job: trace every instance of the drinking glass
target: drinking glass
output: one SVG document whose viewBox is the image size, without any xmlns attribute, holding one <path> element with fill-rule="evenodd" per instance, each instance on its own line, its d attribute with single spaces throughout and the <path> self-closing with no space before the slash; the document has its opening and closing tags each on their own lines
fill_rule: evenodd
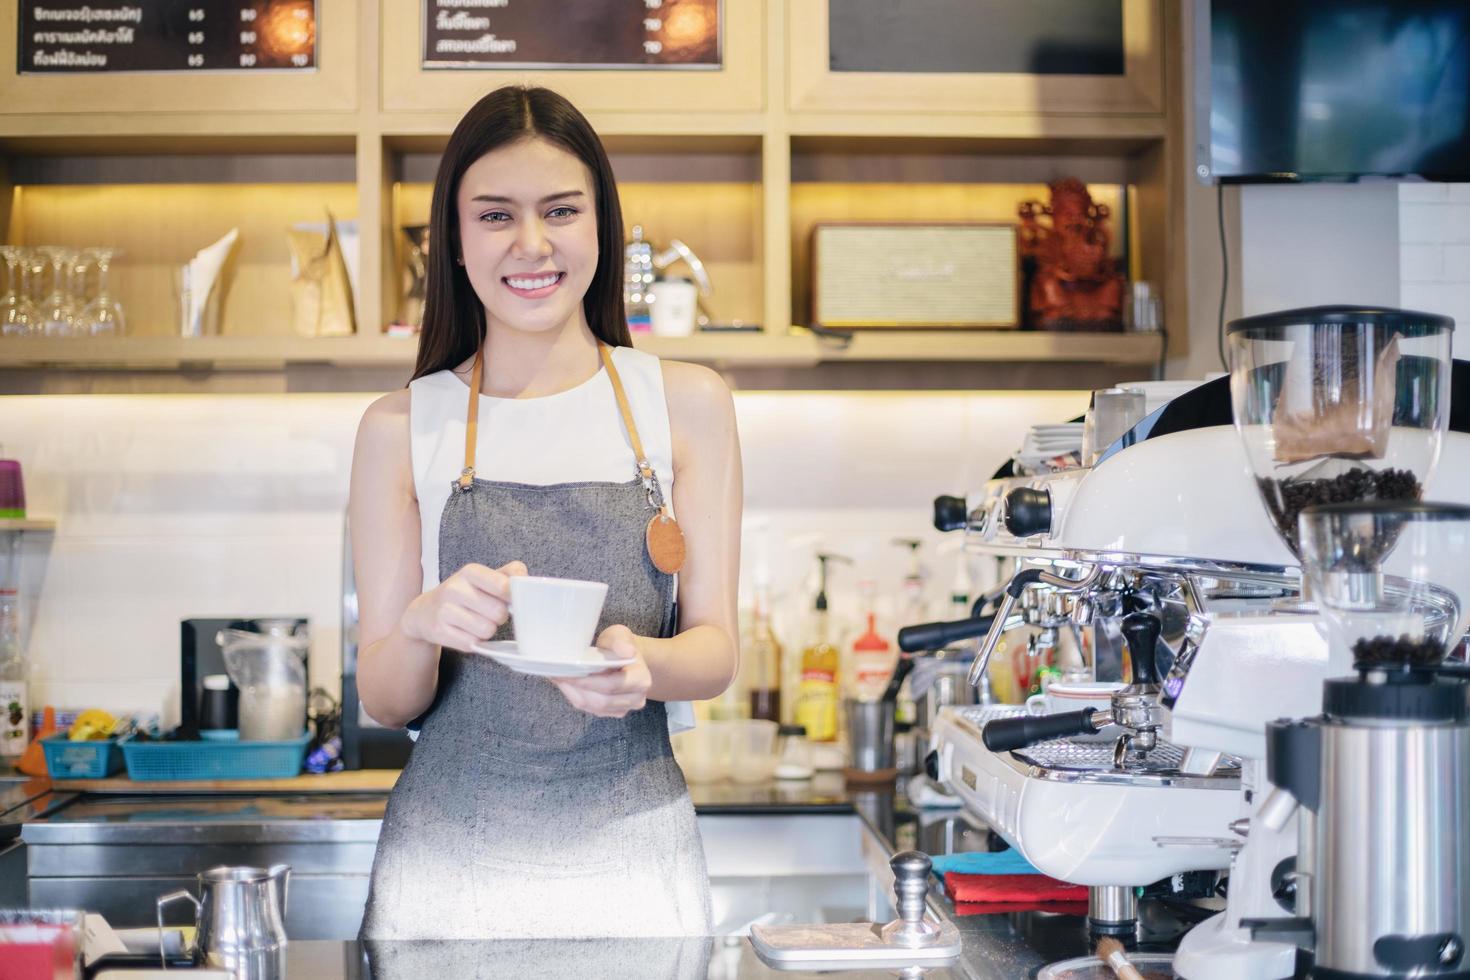
<svg viewBox="0 0 1470 980">
<path fill-rule="evenodd" d="M 82 322 L 87 332 L 94 336 L 122 336 L 127 329 L 122 304 L 111 295 L 109 285 L 109 268 L 111 260 L 119 254 L 119 250 L 111 248 L 94 248 L 87 251 L 96 264 L 98 275 L 98 286 L 96 295 L 82 312 Z"/>
<path fill-rule="evenodd" d="M 29 257 L 26 249 L 16 246 L 0 246 L 0 257 L 4 260 L 7 270 L 7 290 L 0 298 L 0 336 L 25 336 L 32 332 L 31 310 L 27 286 Z"/>
<path fill-rule="evenodd" d="M 42 304 L 45 296 L 44 287 L 44 275 L 48 264 L 46 258 L 38 248 L 30 248 L 23 251 L 23 267 L 24 275 L 22 280 L 30 322 L 31 334 L 36 335 L 42 334 Z"/>
<path fill-rule="evenodd" d="M 67 337 L 76 335 L 77 312 L 72 291 L 75 257 L 75 250 L 58 246 L 43 246 L 39 250 L 50 262 L 52 275 L 50 291 L 42 302 L 40 315 L 42 332 L 49 337 Z"/>
</svg>

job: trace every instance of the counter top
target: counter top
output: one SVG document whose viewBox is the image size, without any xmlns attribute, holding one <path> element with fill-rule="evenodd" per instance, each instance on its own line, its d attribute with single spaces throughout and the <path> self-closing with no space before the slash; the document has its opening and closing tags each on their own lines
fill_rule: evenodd
<svg viewBox="0 0 1470 980">
<path fill-rule="evenodd" d="M 340 789 L 327 793 L 304 792 L 263 795 L 248 792 L 193 794 L 178 789 L 172 794 L 81 793 L 59 789 L 36 800 L 12 825 L 25 824 L 22 835 L 27 842 L 52 844 L 155 843 L 161 826 L 172 826 L 191 843 L 376 842 L 388 792 L 350 792 Z M 732 815 L 853 813 L 854 803 L 840 773 L 821 773 L 810 780 L 791 781 L 691 783 L 690 790 L 697 814 Z M 0 814 L 0 824 L 12 819 Z"/>
<path fill-rule="evenodd" d="M 107 795 L 52 792 L 25 804 L 43 811 L 25 824 L 22 837 L 27 844 L 186 844 L 346 844 L 363 849 L 375 843 L 387 794 L 358 792 L 264 795 Z M 564 941 L 505 943 L 384 943 L 373 976 L 467 975 L 472 976 L 620 976 L 721 977 L 807 976 L 770 971 L 760 964 L 745 939 L 715 938 L 676 943 L 676 950 L 663 940 L 630 940 L 623 943 Z M 839 773 L 820 773 L 814 780 L 792 783 L 692 783 L 689 788 L 698 813 L 723 816 L 818 813 L 856 813 L 885 853 L 914 848 L 933 854 L 993 847 L 991 832 L 958 810 L 918 810 L 901 794 L 846 786 Z M 937 885 L 930 895 L 930 908 L 960 928 L 964 952 L 956 967 L 925 974 L 937 979 L 1018 980 L 1049 962 L 1087 954 L 1088 940 L 1083 917 L 1036 913 L 958 916 Z M 292 976 L 360 977 L 363 948 L 351 942 L 301 941 L 291 944 Z M 584 949 L 618 961 L 625 955 L 632 972 L 621 975 L 598 959 L 596 968 L 579 965 Z M 648 955 L 670 956 L 668 971 L 648 971 Z M 881 972 L 843 974 L 854 977 L 894 976 Z"/>
</svg>

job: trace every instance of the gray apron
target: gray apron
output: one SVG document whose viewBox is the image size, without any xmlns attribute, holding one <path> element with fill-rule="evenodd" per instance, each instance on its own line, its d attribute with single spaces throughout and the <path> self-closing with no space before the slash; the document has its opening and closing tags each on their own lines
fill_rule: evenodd
<svg viewBox="0 0 1470 980">
<path fill-rule="evenodd" d="M 363 939 L 511 938 L 708 935 L 711 929 L 708 884 L 701 839 L 682 772 L 672 756 L 664 704 L 655 701 L 621 719 L 599 718 L 572 707 L 548 679 L 519 674 L 487 658 L 445 649 L 442 653 L 436 699 L 424 716 L 416 746 L 388 801 L 373 866 L 362 932 Z M 439 531 L 441 581 L 472 561 L 494 568 L 521 559 L 532 575 L 602 581 L 610 585 L 598 629 L 621 623 L 640 636 L 672 636 L 675 582 L 648 559 L 644 534 L 650 515 L 647 490 L 637 478 L 623 484 L 592 482 L 540 486 L 473 479 L 447 498 Z M 509 621 L 494 638 L 513 639 Z"/>
</svg>

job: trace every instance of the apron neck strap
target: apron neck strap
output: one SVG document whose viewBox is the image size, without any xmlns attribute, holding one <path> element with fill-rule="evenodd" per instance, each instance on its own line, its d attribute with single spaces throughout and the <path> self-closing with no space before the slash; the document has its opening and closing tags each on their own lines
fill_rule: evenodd
<svg viewBox="0 0 1470 980">
<path fill-rule="evenodd" d="M 484 359 L 482 344 L 476 353 L 471 375 L 466 424 L 464 466 L 456 483 L 461 490 L 469 490 L 473 483 L 477 439 L 478 411 Z M 625 426 L 635 453 L 640 474 L 647 480 L 653 478 L 654 472 L 644 451 L 623 386 L 611 355 L 611 347 L 599 342 L 599 354 L 606 370 Z"/>
<path fill-rule="evenodd" d="M 611 354 L 611 348 L 605 344 L 599 344 L 599 352 L 609 377 L 624 425 L 629 435 L 631 444 L 636 456 L 639 472 L 644 479 L 652 479 L 654 472 L 644 450 L 622 383 Z"/>
</svg>

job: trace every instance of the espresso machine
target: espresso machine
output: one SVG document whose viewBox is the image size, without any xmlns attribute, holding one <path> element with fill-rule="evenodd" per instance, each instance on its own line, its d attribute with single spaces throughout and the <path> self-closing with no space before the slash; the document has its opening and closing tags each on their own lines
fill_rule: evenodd
<svg viewBox="0 0 1470 980">
<path fill-rule="evenodd" d="M 1322 708 L 1322 682 L 1347 664 L 1325 637 L 1315 606 L 1303 600 L 1295 519 L 1317 499 L 1415 501 L 1424 495 L 1464 499 L 1470 470 L 1470 435 L 1448 434 L 1451 320 L 1400 310 L 1322 307 L 1249 318 L 1231 324 L 1232 376 L 1199 387 L 1164 406 L 1107 449 L 1095 464 L 1031 477 L 999 477 L 965 499 L 963 523 L 968 549 L 1013 561 L 1015 571 L 996 610 L 973 618 L 968 628 L 985 634 L 972 678 L 977 680 L 1009 631 L 1065 618 L 1089 632 L 1096 658 L 1125 647 L 1132 669 L 1108 709 L 1031 718 L 1010 705 L 957 709 L 941 717 L 933 770 L 972 809 L 1043 873 L 1092 887 L 1092 930 L 1130 938 L 1133 887 L 1189 870 L 1230 871 L 1227 909 L 1191 931 L 1176 954 L 1175 971 L 1192 980 L 1291 977 L 1296 969 L 1297 943 L 1248 926 L 1254 918 L 1278 917 L 1310 901 L 1298 860 L 1298 816 L 1264 811 L 1268 798 L 1266 725 L 1276 718 L 1314 715 Z M 1107 744 L 1096 740 L 1106 730 L 1120 733 Z M 1443 443 L 1445 464 L 1431 483 Z"/>
</svg>

